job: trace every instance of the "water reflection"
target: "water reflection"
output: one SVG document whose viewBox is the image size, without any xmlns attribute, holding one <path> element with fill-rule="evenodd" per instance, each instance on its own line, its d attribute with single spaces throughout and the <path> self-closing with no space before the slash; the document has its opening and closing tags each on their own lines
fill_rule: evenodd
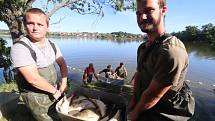
<svg viewBox="0 0 215 121">
<path fill-rule="evenodd" d="M 126 67 L 128 71 L 128 77 L 127 81 L 129 81 L 135 71 L 136 65 L 136 51 L 142 40 L 134 40 L 136 41 L 128 40 L 110 40 L 92 39 L 82 38 L 76 39 L 57 37 L 50 37 L 49 39 L 57 43 L 62 51 L 68 65 L 75 68 L 82 70 L 90 63 L 94 63 L 97 72 L 104 68 L 107 64 L 111 64 L 115 68 L 120 62 L 124 62 Z M 190 62 L 187 78 L 192 81 L 201 82 L 205 84 L 210 85 L 215 84 L 215 50 L 211 48 L 207 44 L 203 43 L 185 43 L 187 49 L 189 54 Z M 10 46 L 12 42 L 10 37 L 2 37 L 8 41 L 8 46 Z M 0 74 L 0 78 L 2 79 L 2 74 Z"/>
<path fill-rule="evenodd" d="M 57 36 L 59 37 L 48 37 L 52 40 L 53 38 L 53 40 L 57 39 L 58 40 L 65 40 L 74 41 L 78 40 L 83 41 L 83 40 L 86 41 L 93 41 L 91 40 L 96 41 L 102 41 L 111 42 L 119 44 L 129 43 L 136 42 L 141 42 L 145 40 L 135 39 L 136 38 L 132 39 L 124 39 L 126 40 L 118 38 L 112 39 L 103 39 L 89 38 L 84 37 L 86 38 L 75 38 L 63 37 Z"/>
<path fill-rule="evenodd" d="M 196 57 L 201 58 L 212 60 L 215 60 L 215 49 L 209 46 L 211 45 L 208 44 L 203 42 L 201 43 L 189 42 L 184 43 L 186 44 L 186 47 L 188 52 L 191 53 L 195 54 Z"/>
<path fill-rule="evenodd" d="M 66 60 L 67 64 L 71 67 L 72 71 L 71 78 L 75 78 L 79 79 L 81 78 L 81 74 L 86 66 L 91 62 L 93 62 L 97 72 L 104 68 L 107 64 L 111 64 L 115 68 L 120 62 L 124 62 L 125 65 L 128 71 L 128 77 L 127 81 L 130 80 L 135 71 L 136 65 L 136 53 L 137 49 L 141 42 L 142 41 L 133 41 L 127 40 L 123 41 L 117 40 L 109 40 L 89 39 L 85 38 L 85 39 L 57 38 L 49 38 L 51 40 L 58 44 Z M 190 62 L 188 70 L 187 79 L 192 81 L 188 83 L 194 93 L 196 101 L 196 119 L 199 121 L 203 121 L 205 120 L 212 121 L 215 119 L 214 115 L 215 105 L 214 106 L 215 92 L 211 90 L 215 87 L 210 86 L 215 84 L 215 51 L 206 44 L 202 43 L 185 43 L 187 50 L 188 50 Z M 7 37 L 2 37 L 8 41 L 8 46 L 12 44 L 11 38 Z M 0 81 L 2 81 L 3 77 L 2 73 L 2 69 L 0 69 Z"/>
</svg>

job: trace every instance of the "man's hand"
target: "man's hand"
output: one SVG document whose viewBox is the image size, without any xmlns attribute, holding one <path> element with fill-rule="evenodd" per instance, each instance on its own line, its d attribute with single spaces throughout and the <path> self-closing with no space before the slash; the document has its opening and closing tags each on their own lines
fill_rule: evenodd
<svg viewBox="0 0 215 121">
<path fill-rule="evenodd" d="M 57 90 L 53 95 L 53 97 L 57 100 L 61 95 L 61 94 L 60 90 Z"/>
<path fill-rule="evenodd" d="M 59 88 L 59 89 L 62 95 L 64 93 L 67 87 L 67 77 L 63 78 L 62 78 L 60 87 Z"/>
<path fill-rule="evenodd" d="M 67 85 L 65 84 L 63 85 L 61 85 L 59 89 L 60 92 L 63 93 L 64 93 L 65 89 L 66 91 Z"/>
<path fill-rule="evenodd" d="M 129 115 L 129 119 L 132 121 L 136 121 L 138 117 L 138 112 L 137 114 L 134 110 L 130 112 Z"/>
<path fill-rule="evenodd" d="M 136 105 L 137 102 L 136 101 L 134 96 L 132 96 L 130 102 L 129 103 L 128 110 L 131 111 L 133 110 Z"/>
<path fill-rule="evenodd" d="M 60 94 L 64 93 L 64 92 L 66 89 L 67 88 L 67 84 L 66 83 L 62 83 L 59 89 L 59 91 L 62 93 Z"/>
</svg>

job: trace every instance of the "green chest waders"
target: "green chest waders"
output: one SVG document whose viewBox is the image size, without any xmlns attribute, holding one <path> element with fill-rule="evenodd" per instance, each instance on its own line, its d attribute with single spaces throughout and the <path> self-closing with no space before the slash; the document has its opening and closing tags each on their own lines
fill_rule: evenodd
<svg viewBox="0 0 215 121">
<path fill-rule="evenodd" d="M 21 94 L 23 99 L 27 106 L 31 111 L 35 119 L 39 121 L 50 121 L 55 120 L 52 118 L 56 117 L 56 112 L 54 115 L 54 112 L 50 111 L 50 106 L 51 108 L 55 101 L 53 99 L 52 95 L 47 93 L 45 94 L 38 91 L 32 91 L 26 90 L 22 93 Z M 51 85 L 56 86 L 57 76 L 57 74 L 54 65 L 50 65 L 50 66 L 46 68 L 42 68 L 38 69 L 40 75 L 46 79 Z"/>
</svg>

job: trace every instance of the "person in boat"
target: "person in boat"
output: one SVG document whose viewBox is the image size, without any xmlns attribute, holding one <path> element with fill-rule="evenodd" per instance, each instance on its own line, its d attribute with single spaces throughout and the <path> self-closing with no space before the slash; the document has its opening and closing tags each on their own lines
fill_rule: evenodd
<svg viewBox="0 0 215 121">
<path fill-rule="evenodd" d="M 48 40 L 45 36 L 48 31 L 49 23 L 49 19 L 47 15 L 40 9 L 36 8 L 28 9 L 24 15 L 23 21 L 27 34 L 26 36 L 22 36 L 19 40 L 15 42 L 11 49 L 11 61 L 13 66 L 17 71 L 15 78 L 23 100 L 32 113 L 34 117 L 37 121 L 46 121 L 59 120 L 58 114 L 55 109 L 55 104 L 59 97 L 63 94 L 66 89 L 67 85 L 67 76 L 68 72 L 66 63 L 64 59 L 58 46 L 52 42 Z M 61 80 L 58 87 L 57 72 L 55 68 L 55 62 L 60 68 Z"/>
<path fill-rule="evenodd" d="M 190 119 L 194 114 L 195 102 L 194 98 L 188 86 L 185 82 L 185 78 L 188 66 L 188 55 L 185 47 L 183 43 L 176 37 L 166 33 L 165 28 L 165 17 L 167 10 L 166 0 L 136 0 L 137 6 L 136 14 L 137 18 L 137 22 L 141 31 L 146 33 L 148 38 L 147 41 L 142 43 L 139 47 L 137 51 L 137 67 L 136 72 L 134 76 L 134 92 L 129 105 L 130 112 L 129 115 L 131 121 L 186 121 Z"/>
<path fill-rule="evenodd" d="M 124 65 L 123 62 L 120 62 L 119 66 L 117 66 L 117 68 L 115 70 L 116 75 L 118 79 L 125 79 L 127 76 L 127 70 Z"/>
<path fill-rule="evenodd" d="M 107 68 L 104 69 L 99 72 L 99 74 L 105 73 L 105 78 L 108 79 L 115 79 L 116 77 L 114 72 L 110 64 L 109 66 L 108 64 Z"/>
<path fill-rule="evenodd" d="M 96 73 L 94 68 L 93 63 L 90 63 L 88 67 L 86 67 L 84 71 L 83 78 L 84 84 L 91 83 L 93 79 L 93 75 L 95 77 L 98 82 L 98 77 Z"/>
</svg>

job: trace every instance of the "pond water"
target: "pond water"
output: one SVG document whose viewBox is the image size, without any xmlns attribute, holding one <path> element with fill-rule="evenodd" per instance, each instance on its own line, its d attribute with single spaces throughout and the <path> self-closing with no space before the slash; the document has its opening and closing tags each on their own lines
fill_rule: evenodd
<svg viewBox="0 0 215 121">
<path fill-rule="evenodd" d="M 49 38 L 59 46 L 64 56 L 67 63 L 71 70 L 71 74 L 73 70 L 77 72 L 81 75 L 84 69 L 89 63 L 93 63 L 97 72 L 105 68 L 109 64 L 113 65 L 112 66 L 114 70 L 120 62 L 124 62 L 125 66 L 128 71 L 128 77 L 126 81 L 130 81 L 130 80 L 133 75 L 135 71 L 136 65 L 136 53 L 138 46 L 142 43 L 139 41 L 127 41 L 107 40 L 85 39 L 58 38 Z M 191 81 L 189 83 L 191 87 L 196 93 L 193 94 L 198 97 L 197 98 L 196 104 L 204 104 L 204 110 L 198 110 L 198 112 L 203 113 L 208 113 L 200 116 L 205 116 L 210 118 L 198 118 L 202 120 L 205 119 L 215 119 L 214 111 L 210 112 L 206 111 L 205 110 L 215 110 L 215 104 L 213 104 L 215 97 L 215 92 L 213 91 L 215 83 L 215 50 L 211 49 L 208 45 L 196 43 L 185 43 L 187 50 L 189 54 L 189 62 L 190 60 L 188 72 L 186 79 Z M 8 46 L 12 45 L 11 44 L 11 39 L 6 37 L 4 39 L 8 40 Z M 3 80 L 2 71 L 0 69 L 0 80 Z M 207 101 L 210 105 L 205 105 Z M 198 94 L 202 94 L 199 97 Z M 205 104 L 204 100 L 206 101 Z"/>
<path fill-rule="evenodd" d="M 124 62 L 125 65 L 128 71 L 128 76 L 127 81 L 129 81 L 133 75 L 135 71 L 136 67 L 136 53 L 137 49 L 141 42 L 142 41 L 127 41 L 107 40 L 85 39 L 58 38 L 49 38 L 59 46 L 63 54 L 68 65 L 69 66 L 78 71 L 83 71 L 86 66 L 90 63 L 94 63 L 95 68 L 97 72 L 104 68 L 109 64 L 111 64 L 114 70 L 120 62 Z M 185 43 L 187 50 L 189 54 L 189 62 L 190 60 L 188 72 L 186 79 L 194 82 L 201 83 L 205 85 L 211 86 L 215 84 L 215 50 L 208 47 L 208 45 L 196 43 Z M 11 39 L 7 37 L 2 37 L 8 41 L 8 46 L 11 46 Z M 3 80 L 2 74 L 0 71 L 0 80 Z"/>
</svg>

